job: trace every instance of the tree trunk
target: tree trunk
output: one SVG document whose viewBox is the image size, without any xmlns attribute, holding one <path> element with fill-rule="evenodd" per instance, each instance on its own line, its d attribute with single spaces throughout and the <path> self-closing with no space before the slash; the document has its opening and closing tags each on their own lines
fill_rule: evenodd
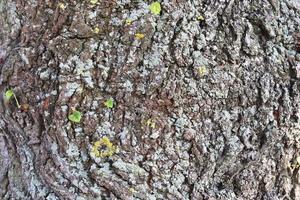
<svg viewBox="0 0 300 200">
<path fill-rule="evenodd" d="M 190 0 L 160 0 L 161 10 L 159 15 L 151 12 L 149 6 L 153 1 L 100 0 L 94 5 L 92 1 L 18 0 L 0 0 L 0 90 L 1 94 L 0 111 L 0 199 L 32 200 L 43 199 L 51 200 L 60 199 L 84 200 L 101 199 L 153 199 L 233 200 L 237 199 L 254 200 L 300 199 L 300 81 L 300 55 L 299 51 L 300 31 L 300 0 Z M 81 112 L 81 119 L 71 120 L 75 110 Z M 14 94 L 10 99 L 6 92 L 10 89 Z"/>
</svg>

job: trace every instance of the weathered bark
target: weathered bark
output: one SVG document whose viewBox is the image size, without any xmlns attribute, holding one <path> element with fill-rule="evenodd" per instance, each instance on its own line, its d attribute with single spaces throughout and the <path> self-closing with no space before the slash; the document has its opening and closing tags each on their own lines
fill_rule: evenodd
<svg viewBox="0 0 300 200">
<path fill-rule="evenodd" d="M 160 15 L 150 14 L 148 7 L 151 1 L 100 0 L 98 5 L 92 6 L 90 1 L 19 0 L 0 0 L 0 48 L 1 84 L 0 91 L 3 95 L 11 87 L 23 108 L 18 108 L 13 100 L 6 102 L 1 94 L 0 110 L 0 199 L 178 199 L 270 199 L 300 199 L 300 174 L 297 162 L 300 152 L 299 75 L 300 57 L 296 36 L 300 31 L 300 0 L 190 0 L 161 0 L 162 10 Z M 97 158 L 91 154 L 93 143 L 106 135 L 114 145 L 118 147 L 118 152 L 109 157 Z M 80 123 L 69 122 L 68 116 L 73 108 L 84 114 Z M 112 109 L 106 108 L 103 102 L 112 97 L 116 104 Z M 142 33 L 146 36 L 142 39 L 135 38 L 134 33 Z M 200 66 L 208 71 L 205 75 L 198 72 Z M 126 19 L 133 19 L 132 24 L 126 23 Z M 97 27 L 101 30 L 98 34 L 93 31 Z M 64 2 L 65 8 L 59 7 Z"/>
</svg>

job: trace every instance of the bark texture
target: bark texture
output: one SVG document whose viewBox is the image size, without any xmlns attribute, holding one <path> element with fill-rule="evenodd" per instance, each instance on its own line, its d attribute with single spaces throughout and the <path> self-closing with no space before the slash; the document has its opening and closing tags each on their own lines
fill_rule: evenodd
<svg viewBox="0 0 300 200">
<path fill-rule="evenodd" d="M 240 199 L 295 200 L 300 199 L 300 170 L 297 161 L 300 155 L 300 91 L 300 56 L 299 52 L 300 0 L 161 0 L 161 15 L 154 15 L 149 10 L 150 1 L 124 0 L 100 0 L 93 6 L 89 0 L 72 1 L 38 0 L 0 0 L 0 93 L 4 94 L 7 89 L 12 88 L 21 106 L 19 110 L 14 100 L 6 101 L 1 94 L 0 111 L 0 199 L 34 200 L 39 199 L 55 200 L 62 199 L 82 200 L 105 199 L 138 199 L 153 200 L 157 199 L 230 200 Z M 93 144 L 106 136 L 118 150 L 113 155 L 101 158 L 92 154 Z M 73 108 L 82 113 L 81 123 L 74 123 L 67 119 Z M 115 104 L 112 109 L 106 107 L 103 102 L 112 97 Z M 145 38 L 137 39 L 136 33 L 144 34 Z"/>
</svg>

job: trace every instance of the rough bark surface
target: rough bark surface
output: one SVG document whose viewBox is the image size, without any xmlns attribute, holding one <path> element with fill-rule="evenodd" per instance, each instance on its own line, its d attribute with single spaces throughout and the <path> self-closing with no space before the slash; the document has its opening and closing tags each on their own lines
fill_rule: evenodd
<svg viewBox="0 0 300 200">
<path fill-rule="evenodd" d="M 161 0 L 161 15 L 154 15 L 149 10 L 150 1 L 116 0 L 98 0 L 98 4 L 94 6 L 89 1 L 21 0 L 0 0 L 0 91 L 3 95 L 7 89 L 12 88 L 21 106 L 20 110 L 13 100 L 7 102 L 1 94 L 0 111 L 0 199 L 45 199 L 49 200 L 62 199 L 82 200 L 103 199 L 192 199 L 196 200 L 207 199 L 256 199 L 272 200 L 283 199 L 300 199 L 300 176 L 298 159 L 300 152 L 300 90 L 300 56 L 299 52 L 300 0 Z M 102 158 L 91 155 L 93 144 L 105 136 L 119 149 L 115 154 Z M 74 123 L 67 119 L 73 108 L 83 113 L 81 123 Z M 115 105 L 112 109 L 105 107 L 104 102 L 113 97 Z M 146 36 L 141 39 L 135 37 L 136 32 Z"/>
</svg>

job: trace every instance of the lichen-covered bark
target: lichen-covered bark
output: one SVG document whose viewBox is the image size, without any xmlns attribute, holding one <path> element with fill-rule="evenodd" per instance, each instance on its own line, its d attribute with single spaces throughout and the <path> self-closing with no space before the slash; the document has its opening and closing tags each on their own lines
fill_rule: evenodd
<svg viewBox="0 0 300 200">
<path fill-rule="evenodd" d="M 179 199 L 208 200 L 263 199 L 268 200 L 300 198 L 300 168 L 296 161 L 300 154 L 300 86 L 299 77 L 300 56 L 297 35 L 300 31 L 300 4 L 298 0 L 161 0 L 161 15 L 154 15 L 149 10 L 150 1 L 124 0 L 99 0 L 95 7 L 89 1 L 21 0 L 0 0 L 0 93 L 4 94 L 7 89 L 12 88 L 22 107 L 18 109 L 14 101 L 5 101 L 1 94 L 0 111 L 0 199 L 45 199 L 49 200 L 60 199 L 146 199 Z M 102 158 L 91 155 L 93 144 L 106 136 L 118 148 L 116 154 Z M 81 123 L 73 123 L 67 118 L 74 108 L 82 113 Z M 112 97 L 116 105 L 111 109 L 106 107 L 103 102 Z M 145 38 L 137 39 L 135 33 L 145 34 Z"/>
</svg>

